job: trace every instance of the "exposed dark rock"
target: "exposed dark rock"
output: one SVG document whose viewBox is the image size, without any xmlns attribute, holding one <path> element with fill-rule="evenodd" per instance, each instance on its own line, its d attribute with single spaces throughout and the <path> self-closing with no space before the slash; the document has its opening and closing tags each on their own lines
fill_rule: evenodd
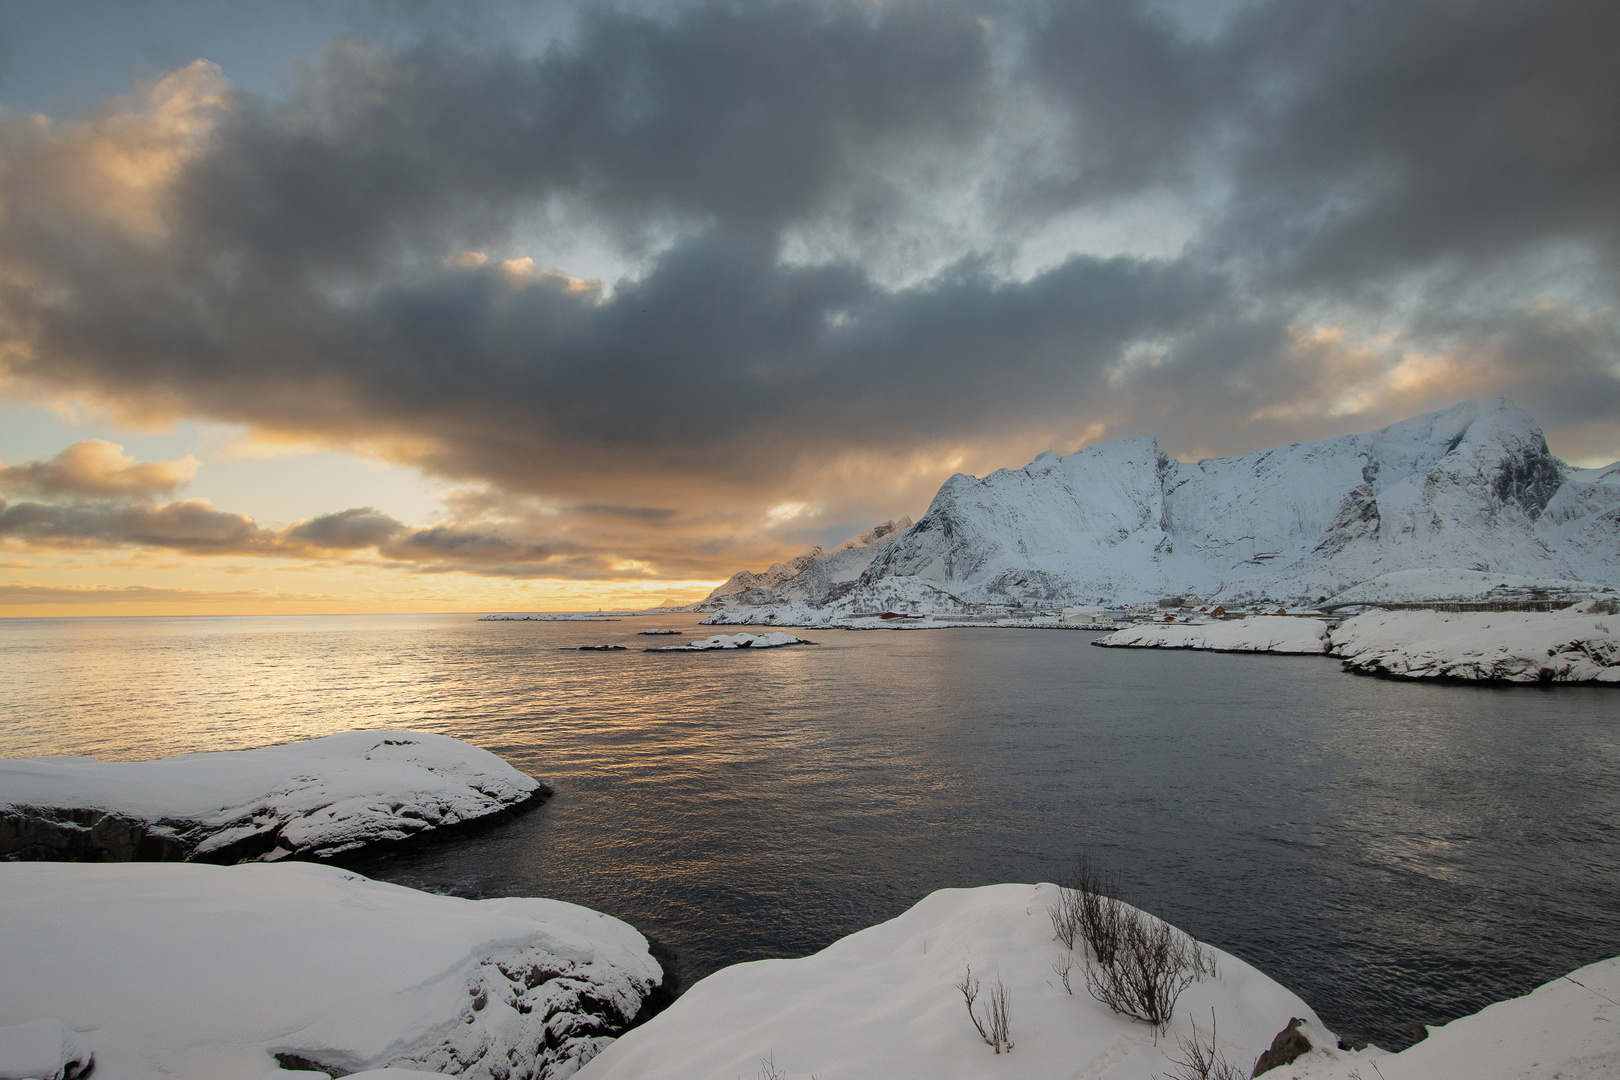
<svg viewBox="0 0 1620 1080">
<path fill-rule="evenodd" d="M 1302 1018 L 1292 1018 L 1287 1026 L 1277 1034 L 1268 1050 L 1262 1053 L 1256 1063 L 1251 1076 L 1257 1077 L 1272 1069 L 1289 1064 L 1312 1049 L 1311 1044 L 1306 1036 L 1297 1028 L 1305 1022 Z"/>
<path fill-rule="evenodd" d="M 113 862 L 140 861 L 192 861 L 226 865 L 256 860 L 275 850 L 280 842 L 279 821 L 233 842 L 199 855 L 194 849 L 212 834 L 252 823 L 238 820 L 214 827 L 194 821 L 146 821 L 96 809 L 12 806 L 0 810 L 0 861 Z M 434 844 L 465 836 L 514 820 L 516 815 L 539 805 L 554 792 L 543 783 L 524 800 L 479 818 L 434 826 L 401 838 L 376 838 L 357 848 L 329 855 L 291 850 L 286 857 L 348 865 L 380 852 Z"/>
</svg>

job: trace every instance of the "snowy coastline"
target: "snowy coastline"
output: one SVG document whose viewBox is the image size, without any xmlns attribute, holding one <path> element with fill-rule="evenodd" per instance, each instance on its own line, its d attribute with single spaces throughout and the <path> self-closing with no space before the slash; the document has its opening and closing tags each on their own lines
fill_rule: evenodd
<svg viewBox="0 0 1620 1080">
<path fill-rule="evenodd" d="M 531 806 L 551 793 L 544 785 L 485 750 L 442 735 L 408 731 L 355 731 L 284 745 L 248 750 L 190 754 L 142 762 L 103 762 L 83 757 L 49 757 L 0 761 L 0 857 L 112 860 L 157 859 L 226 863 L 287 858 L 328 859 L 378 845 L 396 845 Z"/>
<path fill-rule="evenodd" d="M 858 932 L 807 958 L 740 963 L 700 981 L 667 1010 L 615 1042 L 579 1074 L 581 1080 L 676 1080 L 768 1076 L 841 1080 L 878 1076 L 901 1080 L 977 1080 L 1079 1075 L 1104 1080 L 1145 1080 L 1175 1076 L 1180 1040 L 1209 1036 L 1213 1014 L 1217 1050 L 1244 1076 L 1290 1021 L 1299 1017 L 1309 1050 L 1272 1076 L 1293 1080 L 1345 1080 L 1356 1077 L 1474 1080 L 1486 1076 L 1601 1076 L 1620 1065 L 1620 1046 L 1611 1033 L 1620 1008 L 1620 959 L 1598 962 L 1562 980 L 1433 1030 L 1427 1040 L 1400 1053 L 1345 1049 L 1303 1000 L 1239 958 L 1215 949 L 1216 975 L 1192 982 L 1181 995 L 1165 1033 L 1111 1011 L 1085 991 L 1082 942 L 1077 956 L 1056 940 L 1047 911 L 1059 894 L 1055 885 L 1003 885 L 937 891 L 894 920 Z M 996 1054 L 975 1030 L 957 986 L 969 966 L 986 987 L 999 983 L 1009 989 L 1011 1052 Z M 1495 1070 L 1498 1060 L 1536 1065 L 1513 1074 Z M 1068 964 L 1072 994 L 1062 987 L 1061 973 Z"/>
<path fill-rule="evenodd" d="M 1172 1076 L 1185 1039 L 1208 1040 L 1242 1074 L 1297 1017 L 1305 1051 L 1275 1075 L 1293 1080 L 1344 1080 L 1381 1074 L 1386 1080 L 1471 1080 L 1483 1076 L 1602 1076 L 1619 1067 L 1620 957 L 1592 964 L 1526 994 L 1432 1029 L 1425 1040 L 1399 1053 L 1346 1049 L 1302 999 L 1236 956 L 1210 948 L 1215 963 L 1181 992 L 1164 1032 L 1112 1011 L 1085 990 L 1086 944 L 1065 947 L 1052 931 L 1058 886 L 1013 884 L 936 891 L 896 918 L 846 937 L 810 957 L 738 964 L 714 973 L 649 1020 L 664 975 L 639 932 L 610 916 L 558 901 L 522 898 L 471 900 L 427 894 L 323 865 L 0 864 L 0 930 L 9 976 L 0 982 L 0 1036 L 57 1049 L 63 1062 L 95 1053 L 96 1072 L 131 1080 L 362 1075 L 384 1068 L 486 1080 L 579 1076 L 581 1080 L 697 1080 L 712 1077 L 1031 1079 L 1073 1073 L 1110 1080 Z M 1009 991 L 1011 1051 L 996 1054 L 977 1033 L 957 986 L 971 976 Z"/>
<path fill-rule="evenodd" d="M 587 1061 L 638 1016 L 664 975 L 638 931 L 609 916 L 560 901 L 522 898 L 464 900 L 381 883 L 326 865 L 0 864 L 0 930 L 6 976 L 0 980 L 0 1026 L 55 1019 L 88 1041 L 96 1056 L 95 1075 L 131 1080 L 277 1076 L 277 1064 L 352 1073 L 389 1066 L 488 1080 L 519 1076 L 562 1077 Z"/>
<path fill-rule="evenodd" d="M 1125 629 L 1093 641 L 1094 645 L 1119 648 L 1149 648 L 1321 655 L 1328 649 L 1328 626 L 1324 620 L 1283 616 L 1257 616 L 1238 620 L 1197 623 L 1149 623 Z"/>
<path fill-rule="evenodd" d="M 1605 613 L 1608 605 L 1600 602 L 1557 612 L 1475 612 L 1457 613 L 1426 611 L 1370 612 L 1349 620 L 1333 630 L 1330 654 L 1343 660 L 1346 671 L 1392 678 L 1521 683 L 1587 683 L 1620 686 L 1620 616 Z"/>
</svg>

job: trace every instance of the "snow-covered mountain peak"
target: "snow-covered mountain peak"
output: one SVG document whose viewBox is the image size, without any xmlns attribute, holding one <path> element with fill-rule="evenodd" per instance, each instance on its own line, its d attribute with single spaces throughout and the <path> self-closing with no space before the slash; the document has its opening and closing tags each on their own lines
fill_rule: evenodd
<svg viewBox="0 0 1620 1080">
<path fill-rule="evenodd" d="M 920 521 L 862 549 L 869 564 L 852 580 L 847 563 L 832 582 L 827 560 L 816 561 L 787 588 L 759 589 L 733 599 L 753 605 L 794 602 L 865 609 L 984 602 L 1045 605 L 1145 600 L 1188 592 L 1224 598 L 1317 599 L 1383 574 L 1435 566 L 1620 585 L 1620 467 L 1575 471 L 1553 456 L 1535 419 L 1504 397 L 1486 403 L 1466 402 L 1366 433 L 1183 463 L 1166 454 L 1155 439 L 1145 436 L 1090 446 L 1066 455 L 1043 453 L 1021 469 L 1000 469 L 980 479 L 959 473 L 946 481 Z"/>
</svg>

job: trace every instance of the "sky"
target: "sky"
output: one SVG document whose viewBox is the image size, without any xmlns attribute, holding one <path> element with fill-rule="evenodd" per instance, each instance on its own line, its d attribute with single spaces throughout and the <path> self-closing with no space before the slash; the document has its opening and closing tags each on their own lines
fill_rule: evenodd
<svg viewBox="0 0 1620 1080">
<path fill-rule="evenodd" d="M 1581 467 L 1620 460 L 1620 86 L 1613 61 L 1620 7 L 1607 0 L 1090 0 L 967 4 L 897 0 L 622 3 L 0 0 L 0 616 L 590 610 L 696 600 L 724 578 L 925 509 L 941 482 L 1116 438 L 1151 435 L 1182 461 L 1369 430 L 1460 401 L 1505 394 L 1540 420 L 1554 453 Z"/>
</svg>

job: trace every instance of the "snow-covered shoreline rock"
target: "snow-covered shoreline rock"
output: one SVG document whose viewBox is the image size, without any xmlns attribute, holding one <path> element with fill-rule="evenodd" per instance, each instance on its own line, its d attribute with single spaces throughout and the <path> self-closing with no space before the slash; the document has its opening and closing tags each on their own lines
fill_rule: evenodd
<svg viewBox="0 0 1620 1080">
<path fill-rule="evenodd" d="M 1477 1013 L 1429 1029 L 1427 1038 L 1396 1054 L 1383 1054 L 1373 1049 L 1364 1057 L 1330 1052 L 1301 1062 L 1288 1069 L 1261 1075 L 1296 1080 L 1472 1080 L 1495 1077 L 1529 1080 L 1592 1080 L 1620 1075 L 1620 1003 L 1620 958 L 1611 958 L 1582 968 L 1546 983 L 1525 996 L 1491 1004 Z M 1375 1059 L 1376 1071 L 1366 1067 Z"/>
<path fill-rule="evenodd" d="M 391 1066 L 486 1080 L 564 1077 L 596 1054 L 641 1013 L 663 974 L 639 932 L 607 915 L 550 899 L 464 900 L 381 883 L 327 865 L 0 864 L 0 1027 L 56 1019 L 92 1044 L 97 1074 L 127 1080 L 215 1080 L 222 1077 L 262 1078 L 281 1061 L 355 1072 Z"/>
<path fill-rule="evenodd" d="M 179 860 L 221 863 L 288 858 L 328 859 L 374 846 L 400 844 L 533 805 L 551 793 L 549 788 L 489 752 L 447 736 L 411 731 L 353 731 L 301 742 L 249 750 L 189 754 L 143 762 L 104 762 L 80 756 L 0 760 L 0 857 L 89 860 Z"/>
<path fill-rule="evenodd" d="M 1337 1042 L 1303 1000 L 1236 957 L 1216 951 L 1218 976 L 1193 983 L 1179 998 L 1167 1035 L 1114 1013 L 1087 994 L 1080 959 L 1055 939 L 1047 908 L 1059 895 L 1055 885 L 1006 884 L 935 892 L 894 920 L 858 932 L 807 958 L 746 963 L 726 968 L 695 984 L 672 1007 L 617 1041 L 580 1073 L 580 1080 L 696 1080 L 762 1076 L 768 1060 L 777 1074 L 793 1078 L 925 1080 L 1078 1076 L 1138 1080 L 1171 1074 L 1177 1036 L 1189 1036 L 1195 1023 L 1206 1036 L 1214 1008 L 1225 1057 L 1247 1069 L 1293 1016 L 1306 1019 L 1316 1040 L 1330 1047 Z M 999 979 L 1010 990 L 1012 1053 L 994 1054 L 974 1029 L 957 986 L 969 964 L 987 994 Z M 1068 958 L 1073 993 L 1065 992 L 1056 968 Z"/>
<path fill-rule="evenodd" d="M 1531 683 L 1587 682 L 1620 686 L 1620 617 L 1591 609 L 1606 605 L 1601 601 L 1557 612 L 1448 612 L 1413 610 L 1371 612 L 1351 618 L 1334 629 L 1330 654 L 1343 660 L 1346 671 L 1395 678 Z"/>
<path fill-rule="evenodd" d="M 749 649 L 764 649 L 815 643 L 781 631 L 759 635 L 743 633 L 732 635 L 717 635 L 689 643 L 645 649 L 646 652 L 686 652 Z"/>
<path fill-rule="evenodd" d="M 1149 648 L 1321 655 L 1328 650 L 1328 625 L 1321 619 L 1281 616 L 1255 616 L 1248 618 L 1197 623 L 1152 623 L 1129 627 L 1093 641 L 1093 645 L 1121 648 Z"/>
</svg>

